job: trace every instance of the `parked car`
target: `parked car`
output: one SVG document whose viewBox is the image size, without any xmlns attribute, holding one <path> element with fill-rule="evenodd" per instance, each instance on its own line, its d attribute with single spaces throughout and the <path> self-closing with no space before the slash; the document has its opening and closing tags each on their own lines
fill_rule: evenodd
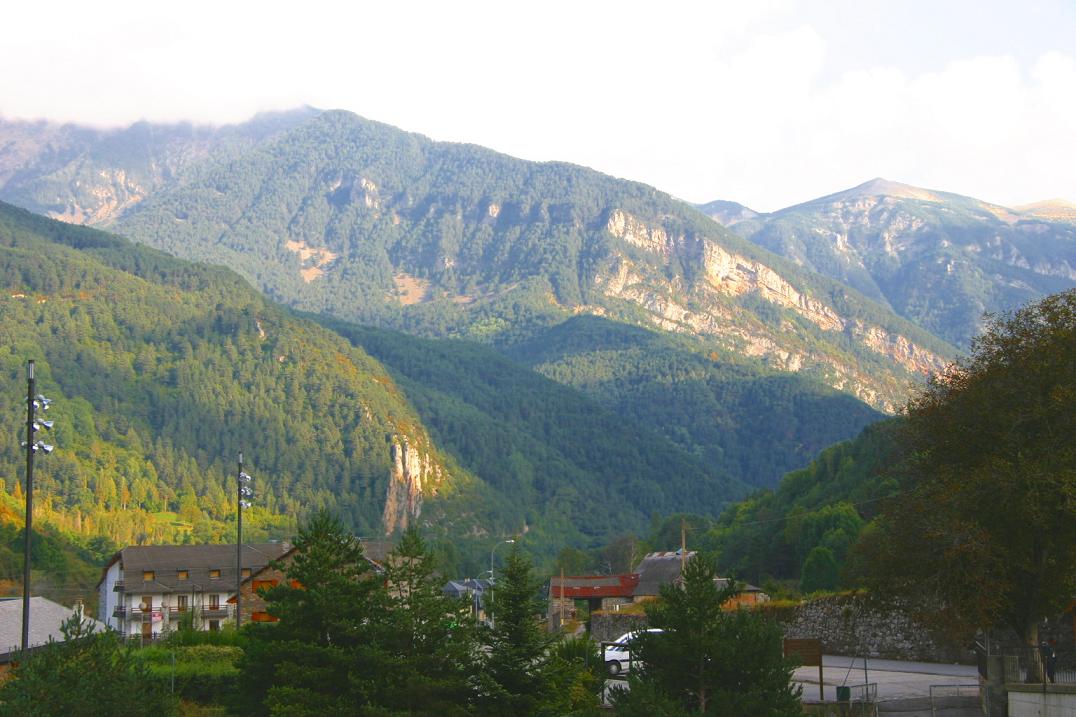
<svg viewBox="0 0 1076 717">
<path fill-rule="evenodd" d="M 606 646 L 603 652 L 603 658 L 608 673 L 615 676 L 629 671 L 633 661 L 638 659 L 631 653 L 631 644 L 638 636 L 645 632 L 654 633 L 661 633 L 662 629 L 653 628 L 645 630 L 639 630 L 626 633 L 617 638 L 613 643 Z"/>
</svg>

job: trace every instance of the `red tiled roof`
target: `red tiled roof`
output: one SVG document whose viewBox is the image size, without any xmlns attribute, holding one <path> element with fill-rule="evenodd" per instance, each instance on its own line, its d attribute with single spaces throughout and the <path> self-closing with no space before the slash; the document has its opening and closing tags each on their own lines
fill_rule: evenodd
<svg viewBox="0 0 1076 717">
<path fill-rule="evenodd" d="M 616 597 L 631 598 L 639 581 L 639 574 L 633 573 L 618 575 L 576 576 L 566 576 L 562 588 L 560 577 L 553 577 L 550 584 L 550 597 L 555 598 L 593 598 Z"/>
</svg>

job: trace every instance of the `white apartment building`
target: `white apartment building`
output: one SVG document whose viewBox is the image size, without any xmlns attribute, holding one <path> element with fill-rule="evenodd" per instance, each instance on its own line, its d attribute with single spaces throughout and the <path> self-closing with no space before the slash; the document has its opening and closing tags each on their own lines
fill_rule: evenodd
<svg viewBox="0 0 1076 717">
<path fill-rule="evenodd" d="M 226 545 L 177 545 L 131 546 L 118 551 L 106 565 L 97 587 L 99 595 L 99 620 L 128 638 L 140 636 L 147 642 L 178 626 L 182 620 L 189 620 L 195 629 L 218 630 L 230 619 L 234 621 L 234 605 L 227 602 L 236 589 L 236 544 Z M 244 545 L 242 553 L 242 577 L 249 577 L 292 548 L 287 542 Z"/>
</svg>

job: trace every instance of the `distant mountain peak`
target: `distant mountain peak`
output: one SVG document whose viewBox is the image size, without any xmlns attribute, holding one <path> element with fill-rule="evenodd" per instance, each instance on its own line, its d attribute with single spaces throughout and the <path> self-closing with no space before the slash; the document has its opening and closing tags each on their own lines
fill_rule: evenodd
<svg viewBox="0 0 1076 717">
<path fill-rule="evenodd" d="M 1055 198 L 1016 207 L 1013 208 L 1022 214 L 1026 214 L 1043 219 L 1076 223 L 1076 202 Z"/>
<path fill-rule="evenodd" d="M 942 197 L 932 191 L 878 177 L 847 190 L 822 198 L 826 200 L 841 200 L 868 197 L 882 196 L 898 198 L 919 199 L 917 200 L 938 202 L 942 201 Z"/>
<path fill-rule="evenodd" d="M 699 204 L 695 206 L 705 214 L 724 226 L 730 226 L 739 222 L 757 217 L 759 213 L 737 202 L 724 200 L 716 200 L 703 204 Z"/>
</svg>

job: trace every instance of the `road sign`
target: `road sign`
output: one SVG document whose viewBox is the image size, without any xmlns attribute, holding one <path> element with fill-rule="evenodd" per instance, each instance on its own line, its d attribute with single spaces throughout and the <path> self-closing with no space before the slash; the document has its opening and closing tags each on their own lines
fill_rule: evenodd
<svg viewBox="0 0 1076 717">
<path fill-rule="evenodd" d="M 822 657 L 821 641 L 817 639 L 789 639 L 785 638 L 783 644 L 785 657 L 795 656 L 803 666 L 819 666 L 819 682 L 820 700 L 824 700 Z"/>
</svg>

